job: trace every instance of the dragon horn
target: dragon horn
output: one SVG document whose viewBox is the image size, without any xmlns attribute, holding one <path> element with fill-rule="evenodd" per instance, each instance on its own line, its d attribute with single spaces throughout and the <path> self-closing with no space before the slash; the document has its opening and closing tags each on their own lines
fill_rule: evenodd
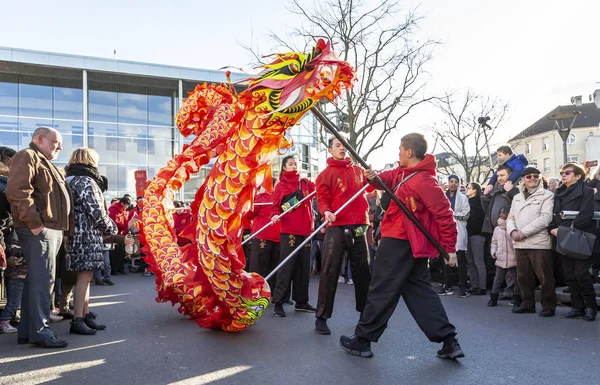
<svg viewBox="0 0 600 385">
<path fill-rule="evenodd" d="M 449 255 L 425 228 L 408 208 L 404 205 L 390 188 L 383 183 L 379 176 L 376 176 L 375 180 L 399 207 L 408 218 L 423 234 L 434 246 L 446 260 L 449 260 Z M 365 169 L 370 169 L 370 167 L 349 144 L 341 134 L 337 130 L 331 121 L 316 107 L 312 107 L 311 111 L 313 114 L 342 144 Z"/>
</svg>

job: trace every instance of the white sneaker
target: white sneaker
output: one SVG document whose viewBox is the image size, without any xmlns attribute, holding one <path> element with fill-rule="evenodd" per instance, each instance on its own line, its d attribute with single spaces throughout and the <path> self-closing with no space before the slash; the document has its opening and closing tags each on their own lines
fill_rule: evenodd
<svg viewBox="0 0 600 385">
<path fill-rule="evenodd" d="M 338 278 L 338 283 L 345 283 L 345 278 L 341 276 Z"/>
<path fill-rule="evenodd" d="M 64 317 L 56 315 L 57 314 L 51 314 L 50 317 L 50 322 L 59 322 L 63 320 L 64 318 Z"/>
<path fill-rule="evenodd" d="M 16 333 L 17 331 L 17 329 L 7 323 L 6 325 L 0 326 L 0 334 L 9 334 Z"/>
<path fill-rule="evenodd" d="M 353 280 L 351 279 L 349 279 L 347 283 L 349 285 L 354 285 Z"/>
</svg>

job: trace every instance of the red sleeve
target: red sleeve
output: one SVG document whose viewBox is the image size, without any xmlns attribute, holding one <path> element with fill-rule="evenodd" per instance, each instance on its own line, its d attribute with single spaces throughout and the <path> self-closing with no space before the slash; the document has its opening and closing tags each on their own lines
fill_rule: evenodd
<svg viewBox="0 0 600 385">
<path fill-rule="evenodd" d="M 378 175 L 379 177 L 388 188 L 392 189 L 396 186 L 394 186 L 394 182 L 398 173 L 398 169 L 391 169 L 393 170 L 389 170 L 379 173 Z M 367 182 L 376 189 L 380 190 L 384 190 L 376 180 L 372 180 L 372 181 Z"/>
<path fill-rule="evenodd" d="M 448 252 L 456 252 L 457 227 L 449 201 L 446 197 L 435 178 L 430 177 L 419 178 L 419 194 L 422 201 L 425 206 L 432 214 L 437 225 L 439 234 L 438 239 L 442 247 Z"/>
<path fill-rule="evenodd" d="M 322 215 L 326 211 L 333 212 L 331 205 L 332 198 L 330 182 L 328 175 L 327 169 L 317 176 L 316 185 L 316 193 L 319 211 Z"/>
<path fill-rule="evenodd" d="M 128 221 L 129 221 L 134 217 L 137 212 L 137 210 L 133 209 L 129 211 L 128 216 Z"/>
<path fill-rule="evenodd" d="M 283 191 L 281 187 L 280 189 L 278 184 L 275 188 L 275 190 L 272 195 L 273 199 L 273 204 L 271 210 L 271 217 L 275 215 L 280 215 L 282 212 L 281 205 L 281 201 L 283 197 L 282 191 Z"/>
<path fill-rule="evenodd" d="M 114 221 L 118 220 L 117 219 L 118 214 L 118 210 L 113 203 L 108 209 L 109 217 Z"/>
</svg>

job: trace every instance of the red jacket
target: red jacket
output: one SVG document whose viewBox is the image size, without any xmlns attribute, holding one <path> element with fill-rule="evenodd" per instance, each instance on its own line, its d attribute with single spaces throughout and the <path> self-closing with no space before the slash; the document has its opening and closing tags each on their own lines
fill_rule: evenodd
<svg viewBox="0 0 600 385">
<path fill-rule="evenodd" d="M 323 215 L 327 211 L 334 213 L 362 188 L 367 182 L 362 168 L 353 164 L 352 160 L 349 157 L 342 161 L 331 158 L 327 158 L 328 167 L 320 173 L 316 180 L 317 199 L 319 210 Z M 363 195 L 358 197 L 336 216 L 336 220 L 331 226 L 362 225 L 369 224 L 368 211 L 368 205 L 365 192 Z"/>
<path fill-rule="evenodd" d="M 270 222 L 272 209 L 271 205 L 255 205 L 254 210 L 247 213 L 247 217 L 249 220 L 253 220 L 253 224 L 251 232 L 253 234 Z M 280 243 L 280 222 L 269 226 L 258 235 L 255 238 L 265 240 Z M 273 203 L 273 195 L 267 192 L 263 192 L 256 196 L 254 203 Z"/>
<path fill-rule="evenodd" d="M 179 246 L 183 246 L 192 242 L 189 239 L 181 237 L 180 234 L 192 221 L 193 217 L 190 210 L 184 210 L 180 215 L 175 211 L 173 215 L 174 226 L 174 230 L 177 236 L 177 242 Z"/>
<path fill-rule="evenodd" d="M 249 219 L 247 215 L 247 214 L 242 217 L 242 221 L 243 231 L 249 231 L 251 230 L 253 226 L 253 222 L 250 217 Z"/>
<path fill-rule="evenodd" d="M 117 226 L 118 230 L 118 235 L 127 235 L 129 231 L 128 226 L 128 214 L 126 208 L 119 202 L 114 202 L 108 209 L 108 213 L 110 218 L 114 221 Z"/>
<path fill-rule="evenodd" d="M 448 253 L 456 252 L 457 227 L 449 201 L 441 189 L 435 177 L 436 161 L 434 155 L 426 154 L 425 159 L 413 168 L 404 168 L 400 166 L 395 169 L 383 172 L 378 175 L 386 185 L 392 189 L 405 177 L 416 171 L 419 172 L 398 188 L 395 194 L 417 218 L 435 239 Z M 392 200 L 381 224 L 381 237 L 409 240 L 412 248 L 413 253 L 416 258 L 429 257 L 439 257 L 439 252 L 410 220 L 406 217 Z"/>
<path fill-rule="evenodd" d="M 314 222 L 312 208 L 312 199 L 307 199 L 298 207 L 281 218 L 281 233 L 303 236 L 309 235 L 314 230 Z M 276 215 L 280 215 L 282 211 L 281 205 L 286 202 L 281 202 L 285 196 L 298 190 L 300 182 L 300 174 L 296 171 L 284 171 L 280 176 L 280 181 L 276 186 L 273 195 L 273 204 L 271 212 L 271 216 Z M 315 191 L 315 184 L 309 180 L 304 178 L 301 183 L 301 192 L 304 197 Z"/>
</svg>

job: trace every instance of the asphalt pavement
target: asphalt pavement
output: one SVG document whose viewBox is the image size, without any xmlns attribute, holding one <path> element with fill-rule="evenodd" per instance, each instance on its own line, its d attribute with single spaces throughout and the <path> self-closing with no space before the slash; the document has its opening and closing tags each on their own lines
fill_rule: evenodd
<svg viewBox="0 0 600 385">
<path fill-rule="evenodd" d="M 92 286 L 91 309 L 108 328 L 94 336 L 68 335 L 68 320 L 53 324 L 53 331 L 70 341 L 67 350 L 49 350 L 16 343 L 16 334 L 0 336 L 0 384 L 68 384 L 85 383 L 98 385 L 143 384 L 441 384 L 449 385 L 554 384 L 600 384 L 600 323 L 559 319 L 569 309 L 559 306 L 556 317 L 542 319 L 535 314 L 513 315 L 507 302 L 495 308 L 486 308 L 487 297 L 471 297 L 460 300 L 456 295 L 441 298 L 452 321 L 458 329 L 458 338 L 466 354 L 465 358 L 455 362 L 435 358 L 440 345 L 428 342 L 401 301 L 379 343 L 373 344 L 374 358 L 366 359 L 348 355 L 339 348 L 339 335 L 352 334 L 359 314 L 354 310 L 353 286 L 339 284 L 334 316 L 329 323 L 333 333 L 330 337 L 314 333 L 314 314 L 293 312 L 293 306 L 286 306 L 288 317 L 276 318 L 271 305 L 257 323 L 247 330 L 236 334 L 202 329 L 181 315 L 168 303 L 155 303 L 154 278 L 131 274 L 115 277 L 116 286 Z M 316 305 L 317 277 L 311 280 L 311 304 Z"/>
</svg>

